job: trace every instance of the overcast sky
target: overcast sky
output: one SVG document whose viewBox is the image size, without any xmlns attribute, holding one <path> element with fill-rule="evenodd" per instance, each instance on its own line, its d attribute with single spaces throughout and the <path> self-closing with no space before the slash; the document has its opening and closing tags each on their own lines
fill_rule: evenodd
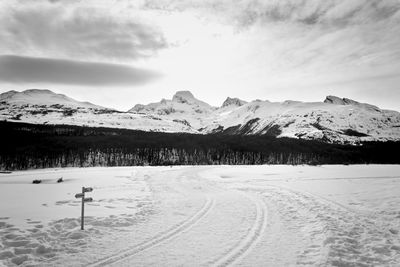
<svg viewBox="0 0 400 267">
<path fill-rule="evenodd" d="M 400 0 L 193 0 L 134 0 L 84 0 L 46 0 L 28 1 L 6 0 L 0 2 L 0 92 L 33 88 L 45 88 L 77 99 L 123 110 L 127 110 L 137 104 L 158 101 L 162 98 L 171 98 L 176 90 L 189 90 L 198 98 L 216 106 L 220 106 L 227 96 L 249 100 L 258 99 L 274 101 L 283 101 L 288 99 L 306 101 L 323 101 L 326 95 L 336 95 L 374 104 L 384 108 L 400 110 Z"/>
</svg>

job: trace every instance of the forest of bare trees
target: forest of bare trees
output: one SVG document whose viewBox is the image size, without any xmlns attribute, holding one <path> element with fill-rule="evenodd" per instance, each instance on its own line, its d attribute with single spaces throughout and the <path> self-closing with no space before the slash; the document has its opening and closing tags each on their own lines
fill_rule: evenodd
<svg viewBox="0 0 400 267">
<path fill-rule="evenodd" d="M 62 125 L 35 125 L 19 123 L 0 122 L 1 139 L 0 164 L 0 170 L 16 170 L 40 168 L 63 167 L 122 166 L 165 165 L 203 165 L 226 164 L 230 165 L 247 164 L 307 164 L 316 165 L 320 164 L 389 163 L 400 163 L 396 154 L 400 147 L 400 142 L 376 142 L 357 145 L 346 145 L 330 144 L 314 141 L 283 138 L 276 138 L 268 136 L 245 136 L 217 134 L 213 135 L 199 135 L 146 132 L 121 129 L 83 127 Z"/>
</svg>

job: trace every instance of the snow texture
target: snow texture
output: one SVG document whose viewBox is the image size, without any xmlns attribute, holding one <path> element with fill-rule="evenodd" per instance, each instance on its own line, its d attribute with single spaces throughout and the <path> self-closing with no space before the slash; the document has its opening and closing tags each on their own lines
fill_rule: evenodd
<svg viewBox="0 0 400 267">
<path fill-rule="evenodd" d="M 274 166 L 133 167 L 41 170 L 0 174 L 0 263 L 9 266 L 186 266 L 190 265 L 213 266 L 400 266 L 400 166 L 388 165 L 320 166 Z M 81 186 L 91 186 L 95 189 L 89 194 L 95 201 L 86 205 L 86 231 L 79 230 L 80 203 L 73 196 L 80 191 Z M 42 184 L 31 184 L 32 179 L 42 179 Z M 64 183 L 55 182 L 62 175 Z"/>
</svg>

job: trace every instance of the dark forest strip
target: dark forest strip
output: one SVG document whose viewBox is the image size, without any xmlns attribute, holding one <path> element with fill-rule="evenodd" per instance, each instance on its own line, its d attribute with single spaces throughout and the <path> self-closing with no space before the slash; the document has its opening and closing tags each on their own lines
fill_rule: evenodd
<svg viewBox="0 0 400 267">
<path fill-rule="evenodd" d="M 330 144 L 316 141 L 286 138 L 279 138 L 263 135 L 233 135 L 221 134 L 201 135 L 174 133 L 147 132 L 123 129 L 109 128 L 99 128 L 63 125 L 38 125 L 22 123 L 0 122 L 1 137 L 0 142 L 0 170 L 18 170 L 38 168 L 68 167 L 115 166 L 160 165 L 251 164 L 365 164 L 373 163 L 388 164 L 400 164 L 400 158 L 396 155 L 400 149 L 400 142 L 368 142 L 357 145 L 346 145 Z"/>
</svg>

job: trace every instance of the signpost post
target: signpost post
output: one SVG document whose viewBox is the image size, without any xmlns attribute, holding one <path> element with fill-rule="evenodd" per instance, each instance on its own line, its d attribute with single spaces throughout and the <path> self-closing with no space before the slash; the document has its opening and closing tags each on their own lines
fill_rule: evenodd
<svg viewBox="0 0 400 267">
<path fill-rule="evenodd" d="M 93 188 L 89 187 L 82 187 L 82 192 L 75 195 L 75 198 L 80 198 L 82 199 L 81 210 L 81 230 L 84 230 L 84 203 L 87 202 L 91 202 L 94 200 L 91 197 L 85 198 L 85 193 L 88 192 L 92 192 L 93 190 Z"/>
</svg>

